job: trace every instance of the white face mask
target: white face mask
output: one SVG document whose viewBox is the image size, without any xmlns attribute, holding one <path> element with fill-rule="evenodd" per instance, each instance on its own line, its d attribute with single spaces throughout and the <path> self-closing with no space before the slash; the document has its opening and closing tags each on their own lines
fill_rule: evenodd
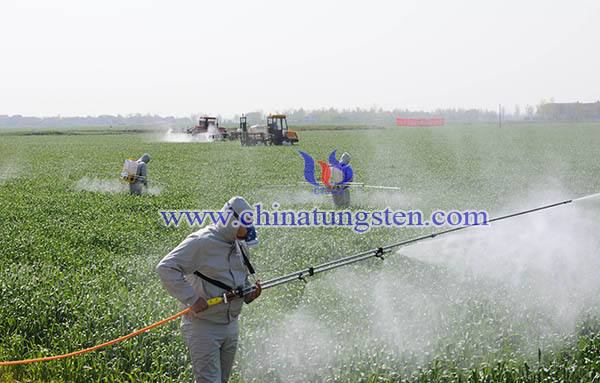
<svg viewBox="0 0 600 383">
<path fill-rule="evenodd" d="M 244 238 L 240 238 L 236 236 L 236 241 L 238 241 L 242 243 L 247 247 L 253 247 L 258 245 L 259 244 L 259 240 L 257 237 L 256 228 L 255 230 L 254 226 L 250 226 L 246 228 L 247 230 L 246 234 Z"/>
<path fill-rule="evenodd" d="M 244 241 L 246 246 L 250 247 L 257 246 L 259 243 L 256 230 L 254 226 L 248 226 L 246 236 L 240 241 Z M 227 203 L 227 207 L 233 212 L 233 216 L 239 221 L 240 220 L 240 216 L 238 214 L 229 203 Z"/>
<path fill-rule="evenodd" d="M 259 239 L 258 239 L 256 230 L 254 226 L 251 226 L 247 228 L 247 233 L 245 238 L 244 239 L 246 246 L 250 247 L 257 246 L 259 243 Z"/>
</svg>

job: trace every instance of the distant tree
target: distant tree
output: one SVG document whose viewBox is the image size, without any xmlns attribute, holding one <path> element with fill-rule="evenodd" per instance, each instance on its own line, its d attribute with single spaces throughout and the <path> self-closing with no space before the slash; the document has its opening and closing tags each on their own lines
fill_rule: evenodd
<svg viewBox="0 0 600 383">
<path fill-rule="evenodd" d="M 525 109 L 526 114 L 527 118 L 528 119 L 533 120 L 535 115 L 535 108 L 531 105 L 527 105 Z"/>
</svg>

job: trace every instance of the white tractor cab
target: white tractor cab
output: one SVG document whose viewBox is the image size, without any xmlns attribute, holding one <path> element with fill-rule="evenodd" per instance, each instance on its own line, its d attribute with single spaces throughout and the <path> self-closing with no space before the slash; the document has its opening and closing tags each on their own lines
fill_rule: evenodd
<svg viewBox="0 0 600 383">
<path fill-rule="evenodd" d="M 240 117 L 240 129 L 241 133 L 240 138 L 241 145 L 245 146 L 262 145 L 292 145 L 299 141 L 296 132 L 288 130 L 286 115 L 269 115 L 267 118 L 267 125 L 254 125 L 248 128 L 246 118 L 245 116 Z"/>
<path fill-rule="evenodd" d="M 267 126 L 263 125 L 255 124 L 257 125 L 252 125 L 248 130 L 248 132 L 253 133 L 257 133 L 268 134 L 268 131 Z"/>
</svg>

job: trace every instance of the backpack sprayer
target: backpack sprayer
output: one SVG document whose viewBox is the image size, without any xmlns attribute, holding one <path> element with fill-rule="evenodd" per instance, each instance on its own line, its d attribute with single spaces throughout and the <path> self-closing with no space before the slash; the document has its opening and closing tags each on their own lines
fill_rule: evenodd
<svg viewBox="0 0 600 383">
<path fill-rule="evenodd" d="M 419 242 L 473 227 L 482 225 L 557 207 L 575 202 L 600 198 L 600 193 L 567 200 L 490 219 L 485 222 L 479 222 L 442 231 L 387 245 L 330 261 L 319 265 L 310 267 L 265 281 L 261 286 L 263 290 L 269 289 L 280 285 L 300 280 L 307 283 L 306 277 L 312 277 L 317 274 L 335 269 L 372 258 L 384 259 L 384 254 L 389 253 L 392 249 L 415 244 Z M 0 362 L 0 366 L 17 365 L 65 358 L 93 351 L 128 339 L 168 322 L 176 319 L 190 312 L 191 306 L 176 314 L 130 334 L 96 346 L 66 354 L 42 358 Z M 232 300 L 241 298 L 257 289 L 256 285 L 246 288 L 232 289 L 226 292 L 222 296 L 210 298 L 207 302 L 209 307 L 215 305 L 228 302 Z"/>
<path fill-rule="evenodd" d="M 133 183 L 137 181 L 139 177 L 137 175 L 139 163 L 137 159 L 133 158 L 127 158 L 124 163 L 120 175 L 120 179 L 128 183 Z"/>
</svg>

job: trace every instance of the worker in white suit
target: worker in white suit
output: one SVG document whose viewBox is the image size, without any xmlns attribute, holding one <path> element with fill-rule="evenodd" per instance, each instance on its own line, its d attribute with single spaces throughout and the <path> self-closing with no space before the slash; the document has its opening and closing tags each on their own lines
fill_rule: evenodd
<svg viewBox="0 0 600 383">
<path fill-rule="evenodd" d="M 197 383 L 224 383 L 229 379 L 237 347 L 238 337 L 238 317 L 244 303 L 248 304 L 261 295 L 261 286 L 257 281 L 253 290 L 247 276 L 255 272 L 249 261 L 248 244 L 256 243 L 256 233 L 253 226 L 241 226 L 241 220 L 247 220 L 243 213 L 252 209 L 243 197 L 233 197 L 225 205 L 221 211 L 230 217 L 227 223 L 212 224 L 191 234 L 161 260 L 156 269 L 164 286 L 173 297 L 180 301 L 182 308 L 191 306 L 191 313 L 183 317 L 181 329 L 188 346 L 195 376 Z M 208 307 L 207 299 L 243 290 L 250 290 L 248 294 Z"/>
</svg>

